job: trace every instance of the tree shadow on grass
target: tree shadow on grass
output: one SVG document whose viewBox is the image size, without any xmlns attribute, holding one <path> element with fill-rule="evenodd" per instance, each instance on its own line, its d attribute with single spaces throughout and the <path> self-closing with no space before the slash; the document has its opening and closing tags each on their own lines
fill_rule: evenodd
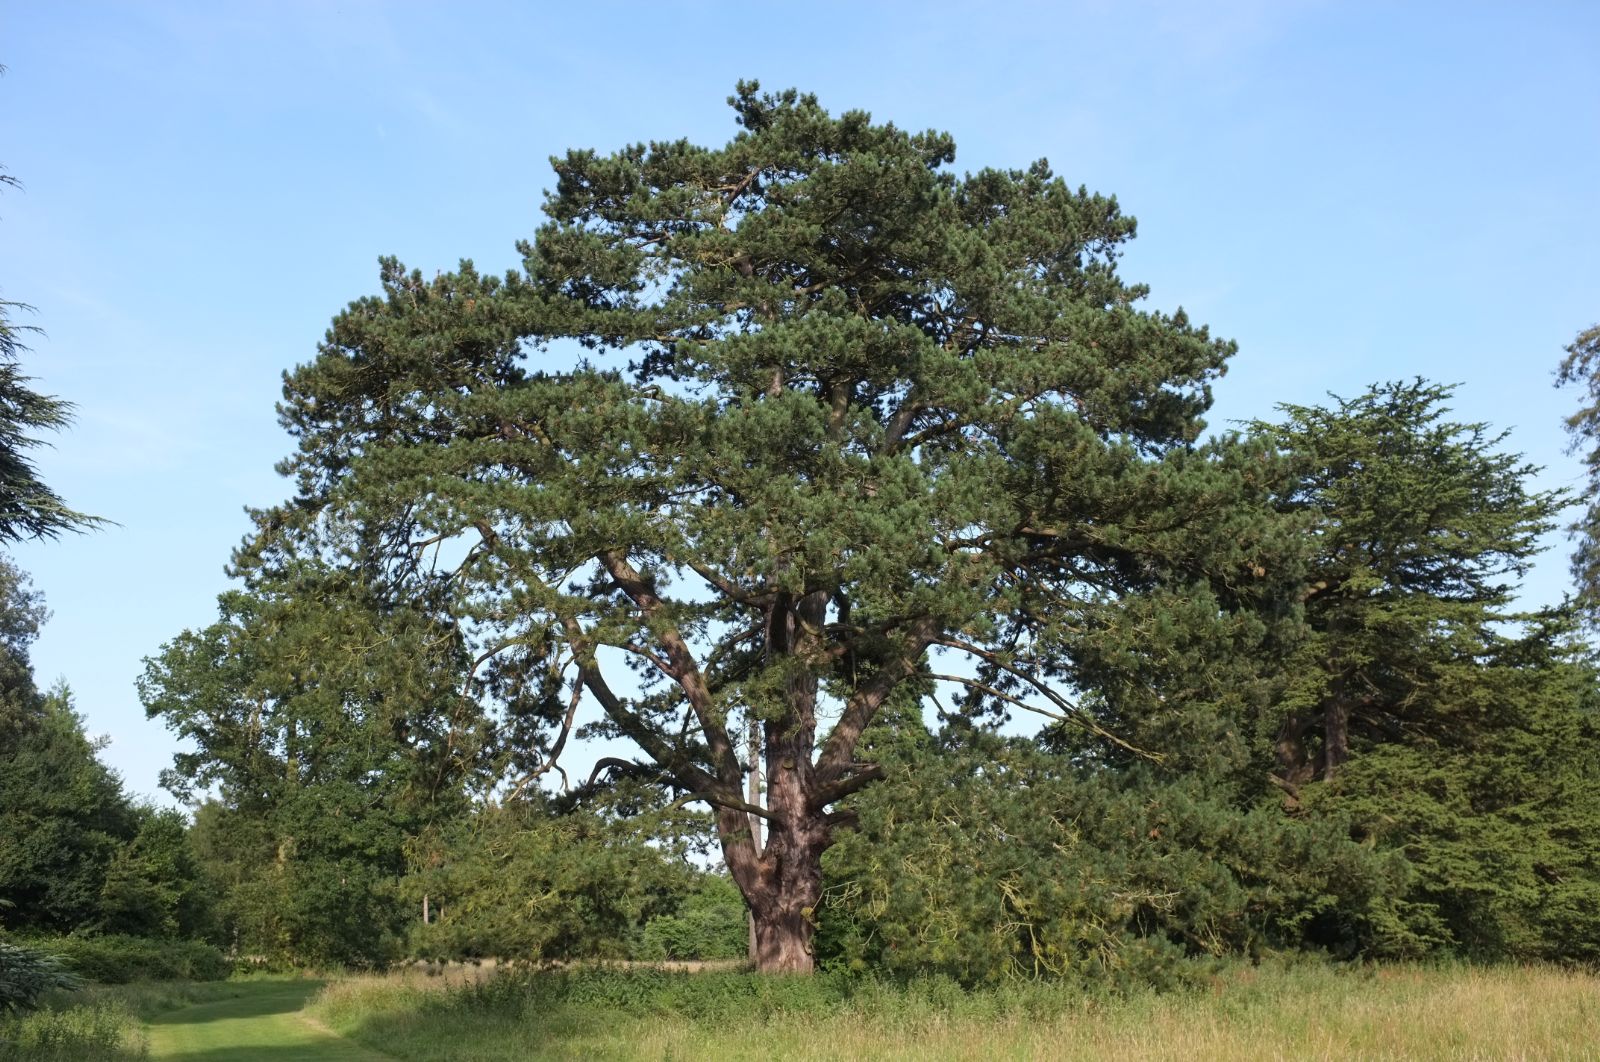
<svg viewBox="0 0 1600 1062">
<path fill-rule="evenodd" d="M 338 1043 L 325 1046 L 294 1045 L 249 1047 L 226 1047 L 196 1050 L 160 1056 L 160 1062 L 369 1062 L 376 1057 L 374 1053 L 355 1045 Z"/>
<path fill-rule="evenodd" d="M 271 990 L 253 992 L 239 997 L 188 1006 L 152 1017 L 149 1022 L 151 1026 L 199 1024 L 221 1020 L 260 1017 L 299 1011 L 327 983 L 320 980 L 285 982 L 281 987 L 274 984 Z"/>
</svg>

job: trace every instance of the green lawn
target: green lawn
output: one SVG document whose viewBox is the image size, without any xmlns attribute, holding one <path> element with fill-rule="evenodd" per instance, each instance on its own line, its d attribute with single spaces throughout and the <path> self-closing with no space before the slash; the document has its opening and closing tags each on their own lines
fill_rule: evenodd
<svg viewBox="0 0 1600 1062">
<path fill-rule="evenodd" d="M 151 1062 L 390 1062 L 388 1056 L 339 1037 L 301 1013 L 305 1005 L 322 987 L 321 981 L 247 982 L 238 998 L 184 1007 L 158 1016 L 149 1022 L 149 1045 Z"/>
</svg>

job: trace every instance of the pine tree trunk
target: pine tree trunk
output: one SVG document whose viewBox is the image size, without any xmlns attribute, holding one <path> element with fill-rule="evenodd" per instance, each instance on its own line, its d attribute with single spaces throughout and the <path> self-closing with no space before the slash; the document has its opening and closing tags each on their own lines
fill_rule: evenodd
<svg viewBox="0 0 1600 1062">
<path fill-rule="evenodd" d="M 814 968 L 815 911 L 822 895 L 821 855 L 826 846 L 826 829 L 820 815 L 797 831 L 786 824 L 772 824 L 755 889 L 746 890 L 755 935 L 753 960 L 756 970 L 765 973 L 811 973 Z"/>
<path fill-rule="evenodd" d="M 810 915 L 820 893 L 820 888 L 809 899 L 799 896 L 784 897 L 769 910 L 755 916 L 756 940 L 756 969 L 763 973 L 810 974 L 815 968 L 813 941 L 815 928 Z"/>
<path fill-rule="evenodd" d="M 1315 777 L 1315 767 L 1308 759 L 1305 737 L 1316 721 L 1309 713 L 1295 713 L 1283 722 L 1276 737 L 1274 748 L 1279 777 L 1291 787 L 1297 787 Z"/>
<path fill-rule="evenodd" d="M 831 842 L 831 831 L 822 810 L 812 810 L 808 797 L 811 766 L 800 741 L 775 737 L 769 730 L 767 745 L 767 821 L 765 842 L 758 855 L 749 816 L 743 811 L 723 809 L 718 812 L 718 827 L 727 866 L 749 905 L 754 937 L 752 957 L 756 970 L 766 973 L 811 973 L 815 966 L 812 942 L 815 930 L 815 913 L 822 891 L 821 855 Z"/>
<path fill-rule="evenodd" d="M 1338 770 L 1349 759 L 1349 723 L 1350 709 L 1349 702 L 1342 697 L 1336 696 L 1329 699 L 1325 708 L 1324 780 L 1332 781 Z"/>
</svg>

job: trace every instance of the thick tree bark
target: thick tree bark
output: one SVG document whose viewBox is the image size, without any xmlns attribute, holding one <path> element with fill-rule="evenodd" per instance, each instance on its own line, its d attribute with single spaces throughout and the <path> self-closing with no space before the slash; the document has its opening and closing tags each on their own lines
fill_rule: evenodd
<svg viewBox="0 0 1600 1062">
<path fill-rule="evenodd" d="M 1315 721 L 1315 717 L 1304 713 L 1295 713 L 1282 723 L 1275 741 L 1275 752 L 1279 778 L 1293 790 L 1311 779 L 1315 773 L 1314 767 L 1309 761 L 1304 737 Z"/>
<path fill-rule="evenodd" d="M 766 721 L 763 728 L 766 834 L 763 844 L 760 827 L 747 816 L 742 830 L 733 817 L 718 815 L 725 859 L 750 908 L 753 929 L 752 958 L 757 971 L 771 973 L 810 973 L 814 968 L 815 909 L 821 897 L 821 855 L 832 840 L 813 764 L 818 676 L 809 666 L 797 668 L 786 683 L 784 717 Z M 804 658 L 817 651 L 826 602 L 824 594 L 810 594 L 792 604 L 781 597 L 767 618 L 768 659 L 785 656 Z"/>
<path fill-rule="evenodd" d="M 821 897 L 821 855 L 831 842 L 832 817 L 827 807 L 882 776 L 875 765 L 854 763 L 855 744 L 891 691 L 916 670 L 916 663 L 938 632 L 938 624 L 927 616 L 907 623 L 897 643 L 848 699 L 815 764 L 819 676 L 833 667 L 838 655 L 825 634 L 830 592 L 824 589 L 797 595 L 779 592 L 765 606 L 763 637 L 767 665 L 786 668 L 780 704 L 764 704 L 761 740 L 750 742 L 752 762 L 759 743 L 765 758 L 766 806 L 740 792 L 753 779 L 735 755 L 735 740 L 685 639 L 675 626 L 663 623 L 655 632 L 661 651 L 655 665 L 681 688 L 704 736 L 710 769 L 683 761 L 669 739 L 643 722 L 611 688 L 593 661 L 580 661 L 580 680 L 612 721 L 660 765 L 667 767 L 678 785 L 713 804 L 725 865 L 749 905 L 752 924 L 752 957 L 758 971 L 806 974 L 814 968 L 815 909 Z M 653 586 L 620 551 L 606 551 L 597 558 L 618 587 L 647 617 L 658 618 L 663 605 Z M 584 646 L 588 640 L 576 619 L 564 619 L 573 645 Z M 767 834 L 763 845 L 759 820 L 766 820 Z"/>
<path fill-rule="evenodd" d="M 822 892 L 821 855 L 830 842 L 829 829 L 822 814 L 803 815 L 798 822 L 771 821 L 764 853 L 757 859 L 729 861 L 730 870 L 749 904 L 754 936 L 752 959 L 757 970 L 764 973 L 810 973 L 814 968 L 815 911 Z M 747 852 L 748 839 L 735 842 Z M 724 855 L 730 855 L 728 841 L 724 839 Z"/>
</svg>

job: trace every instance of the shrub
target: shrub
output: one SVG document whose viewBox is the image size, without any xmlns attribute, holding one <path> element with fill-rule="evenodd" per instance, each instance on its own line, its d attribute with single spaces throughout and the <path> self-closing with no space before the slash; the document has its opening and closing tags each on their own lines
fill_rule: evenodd
<svg viewBox="0 0 1600 1062">
<path fill-rule="evenodd" d="M 115 1005 L 102 1004 L 61 1010 L 47 1010 L 0 1022 L 0 1062 L 56 1062 L 121 1062 L 145 1057 L 137 1019 L 126 1009 Z"/>
<path fill-rule="evenodd" d="M 60 958 L 40 949 L 0 940 L 0 1015 L 34 1009 L 41 994 L 52 989 L 70 989 L 78 986 L 78 979 L 63 966 Z"/>
<path fill-rule="evenodd" d="M 825 964 L 905 978 L 937 972 L 968 985 L 1041 976 L 1112 987 L 1168 987 L 1208 975 L 1210 965 L 1228 956 L 1254 957 L 1281 948 L 1365 956 L 1415 955 L 1430 943 L 1403 902 L 1408 870 L 1399 855 L 1373 851 L 1351 840 L 1343 822 L 1290 820 L 1275 808 L 1245 809 L 1196 781 L 1159 779 L 1131 771 L 1117 778 L 1079 773 L 1059 760 L 1018 749 L 982 765 L 952 756 L 931 756 L 856 800 L 859 828 L 844 834 L 823 860 L 827 890 L 819 910 L 818 956 Z"/>
</svg>

